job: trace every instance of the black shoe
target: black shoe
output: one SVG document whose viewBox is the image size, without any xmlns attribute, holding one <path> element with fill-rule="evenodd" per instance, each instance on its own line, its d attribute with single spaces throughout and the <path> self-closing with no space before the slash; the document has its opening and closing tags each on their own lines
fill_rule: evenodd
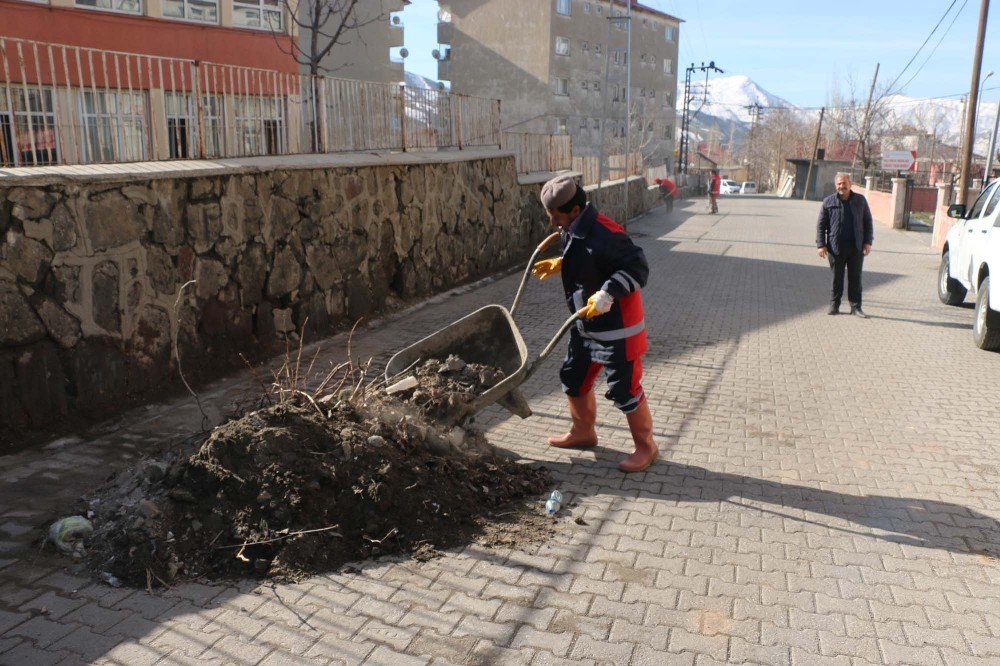
<svg viewBox="0 0 1000 666">
<path fill-rule="evenodd" d="M 838 315 L 839 313 L 839 304 L 833 303 L 831 303 L 827 313 L 829 315 Z"/>
<path fill-rule="evenodd" d="M 851 306 L 851 315 L 866 319 L 870 317 L 862 310 L 861 306 Z"/>
</svg>

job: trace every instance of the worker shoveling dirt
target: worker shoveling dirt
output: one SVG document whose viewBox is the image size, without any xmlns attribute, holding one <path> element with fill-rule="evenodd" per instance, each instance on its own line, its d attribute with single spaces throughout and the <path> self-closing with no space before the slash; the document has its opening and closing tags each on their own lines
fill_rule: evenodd
<svg viewBox="0 0 1000 666">
<path fill-rule="evenodd" d="M 226 422 L 191 448 L 119 473 L 89 500 L 95 531 L 87 546 L 87 561 L 95 573 L 137 586 L 156 586 L 199 577 L 266 576 L 282 579 L 333 569 L 349 561 L 392 554 L 429 556 L 437 550 L 474 542 L 514 546 L 547 538 L 553 531 L 552 521 L 540 512 L 541 497 L 553 484 L 547 470 L 496 455 L 480 432 L 450 427 L 442 433 L 434 420 L 461 406 L 463 400 L 503 377 L 500 371 L 447 358 L 424 362 L 414 369 L 417 386 L 390 396 L 383 386 L 356 381 L 359 371 L 348 369 L 332 390 L 310 394 L 299 388 L 278 387 L 274 404 Z"/>
</svg>

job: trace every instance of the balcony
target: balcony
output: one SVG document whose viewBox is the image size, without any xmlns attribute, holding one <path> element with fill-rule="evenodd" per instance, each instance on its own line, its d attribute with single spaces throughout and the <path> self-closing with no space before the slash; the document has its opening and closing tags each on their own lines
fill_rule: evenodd
<svg viewBox="0 0 1000 666">
<path fill-rule="evenodd" d="M 452 64 L 450 60 L 439 60 L 437 64 L 437 80 L 451 80 L 452 76 L 451 67 Z"/>
<path fill-rule="evenodd" d="M 448 44 L 452 43 L 454 30 L 452 22 L 441 21 L 437 23 L 437 41 L 441 44 Z"/>
</svg>

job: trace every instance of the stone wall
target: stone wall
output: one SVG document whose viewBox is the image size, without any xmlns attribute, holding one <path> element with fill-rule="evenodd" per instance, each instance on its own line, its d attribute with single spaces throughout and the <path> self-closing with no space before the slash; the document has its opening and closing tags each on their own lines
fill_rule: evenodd
<svg viewBox="0 0 1000 666">
<path fill-rule="evenodd" d="M 547 231 L 547 220 L 537 198 L 541 183 L 519 185 L 511 156 L 337 168 L 232 169 L 223 173 L 189 177 L 51 178 L 25 186 L 0 185 L 0 449 L 10 433 L 51 423 L 52 417 L 97 416 L 118 410 L 176 382 L 174 339 L 187 375 L 203 380 L 241 363 L 238 353 L 260 357 L 277 350 L 305 324 L 311 339 L 395 303 L 439 292 L 522 261 Z M 602 192 L 611 203 L 621 186 Z M 634 211 L 644 199 L 635 195 Z"/>
</svg>

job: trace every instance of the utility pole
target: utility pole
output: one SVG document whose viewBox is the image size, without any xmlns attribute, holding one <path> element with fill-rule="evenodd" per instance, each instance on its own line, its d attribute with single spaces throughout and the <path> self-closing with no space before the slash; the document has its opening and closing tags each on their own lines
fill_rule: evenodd
<svg viewBox="0 0 1000 666">
<path fill-rule="evenodd" d="M 802 200 L 807 200 L 809 189 L 811 182 L 813 168 L 818 148 L 822 125 L 825 112 L 825 106 L 821 110 L 817 127 L 812 154 L 811 153 L 806 180 L 803 192 Z"/>
<path fill-rule="evenodd" d="M 973 135 L 975 125 L 975 116 L 978 105 L 978 95 L 985 35 L 989 5 L 989 0 L 982 0 L 981 5 L 976 45 L 974 56 L 968 106 L 966 113 L 966 117 L 960 177 L 956 203 L 964 205 L 969 178 L 974 139 Z"/>
<path fill-rule="evenodd" d="M 861 136 L 861 140 L 856 147 L 852 161 L 852 172 L 854 168 L 858 156 L 858 152 L 863 142 L 865 149 L 866 159 L 868 155 L 867 148 L 867 144 L 869 136 L 869 124 L 872 99 L 880 67 L 880 63 L 876 63 L 876 67 L 871 84 L 864 114 Z"/>
<path fill-rule="evenodd" d="M 983 186 L 984 190 L 989 181 L 996 151 L 998 126 L 1000 128 L 1000 101 L 998 101 L 997 108 L 997 113 L 989 146 L 985 171 L 984 170 Z"/>
<path fill-rule="evenodd" d="M 630 145 L 632 118 L 633 111 L 631 107 L 631 74 L 632 70 L 631 41 L 632 2 L 627 2 L 626 26 L 627 33 L 626 48 L 626 86 L 625 105 L 626 109 L 624 174 L 625 178 L 624 203 L 625 212 L 623 216 L 623 228 L 627 230 L 630 209 L 629 205 Z"/>
<path fill-rule="evenodd" d="M 690 107 L 694 97 L 691 93 L 691 76 L 696 71 L 705 72 L 706 80 L 704 93 L 707 99 L 707 84 L 709 71 L 714 71 L 721 74 L 725 72 L 715 65 L 714 61 L 710 61 L 707 66 L 703 61 L 700 67 L 696 67 L 693 62 L 686 70 L 685 77 L 684 105 L 683 107 L 681 141 L 678 168 L 680 173 L 687 174 L 688 155 L 690 150 L 688 134 L 690 127 Z"/>
<path fill-rule="evenodd" d="M 760 180 L 754 177 L 755 174 L 752 169 L 754 153 L 753 153 L 755 133 L 756 126 L 763 108 L 759 103 L 755 102 L 745 107 L 748 111 L 751 119 L 751 125 L 748 136 L 746 151 L 747 168 L 748 174 L 747 173 L 748 180 Z"/>
</svg>

